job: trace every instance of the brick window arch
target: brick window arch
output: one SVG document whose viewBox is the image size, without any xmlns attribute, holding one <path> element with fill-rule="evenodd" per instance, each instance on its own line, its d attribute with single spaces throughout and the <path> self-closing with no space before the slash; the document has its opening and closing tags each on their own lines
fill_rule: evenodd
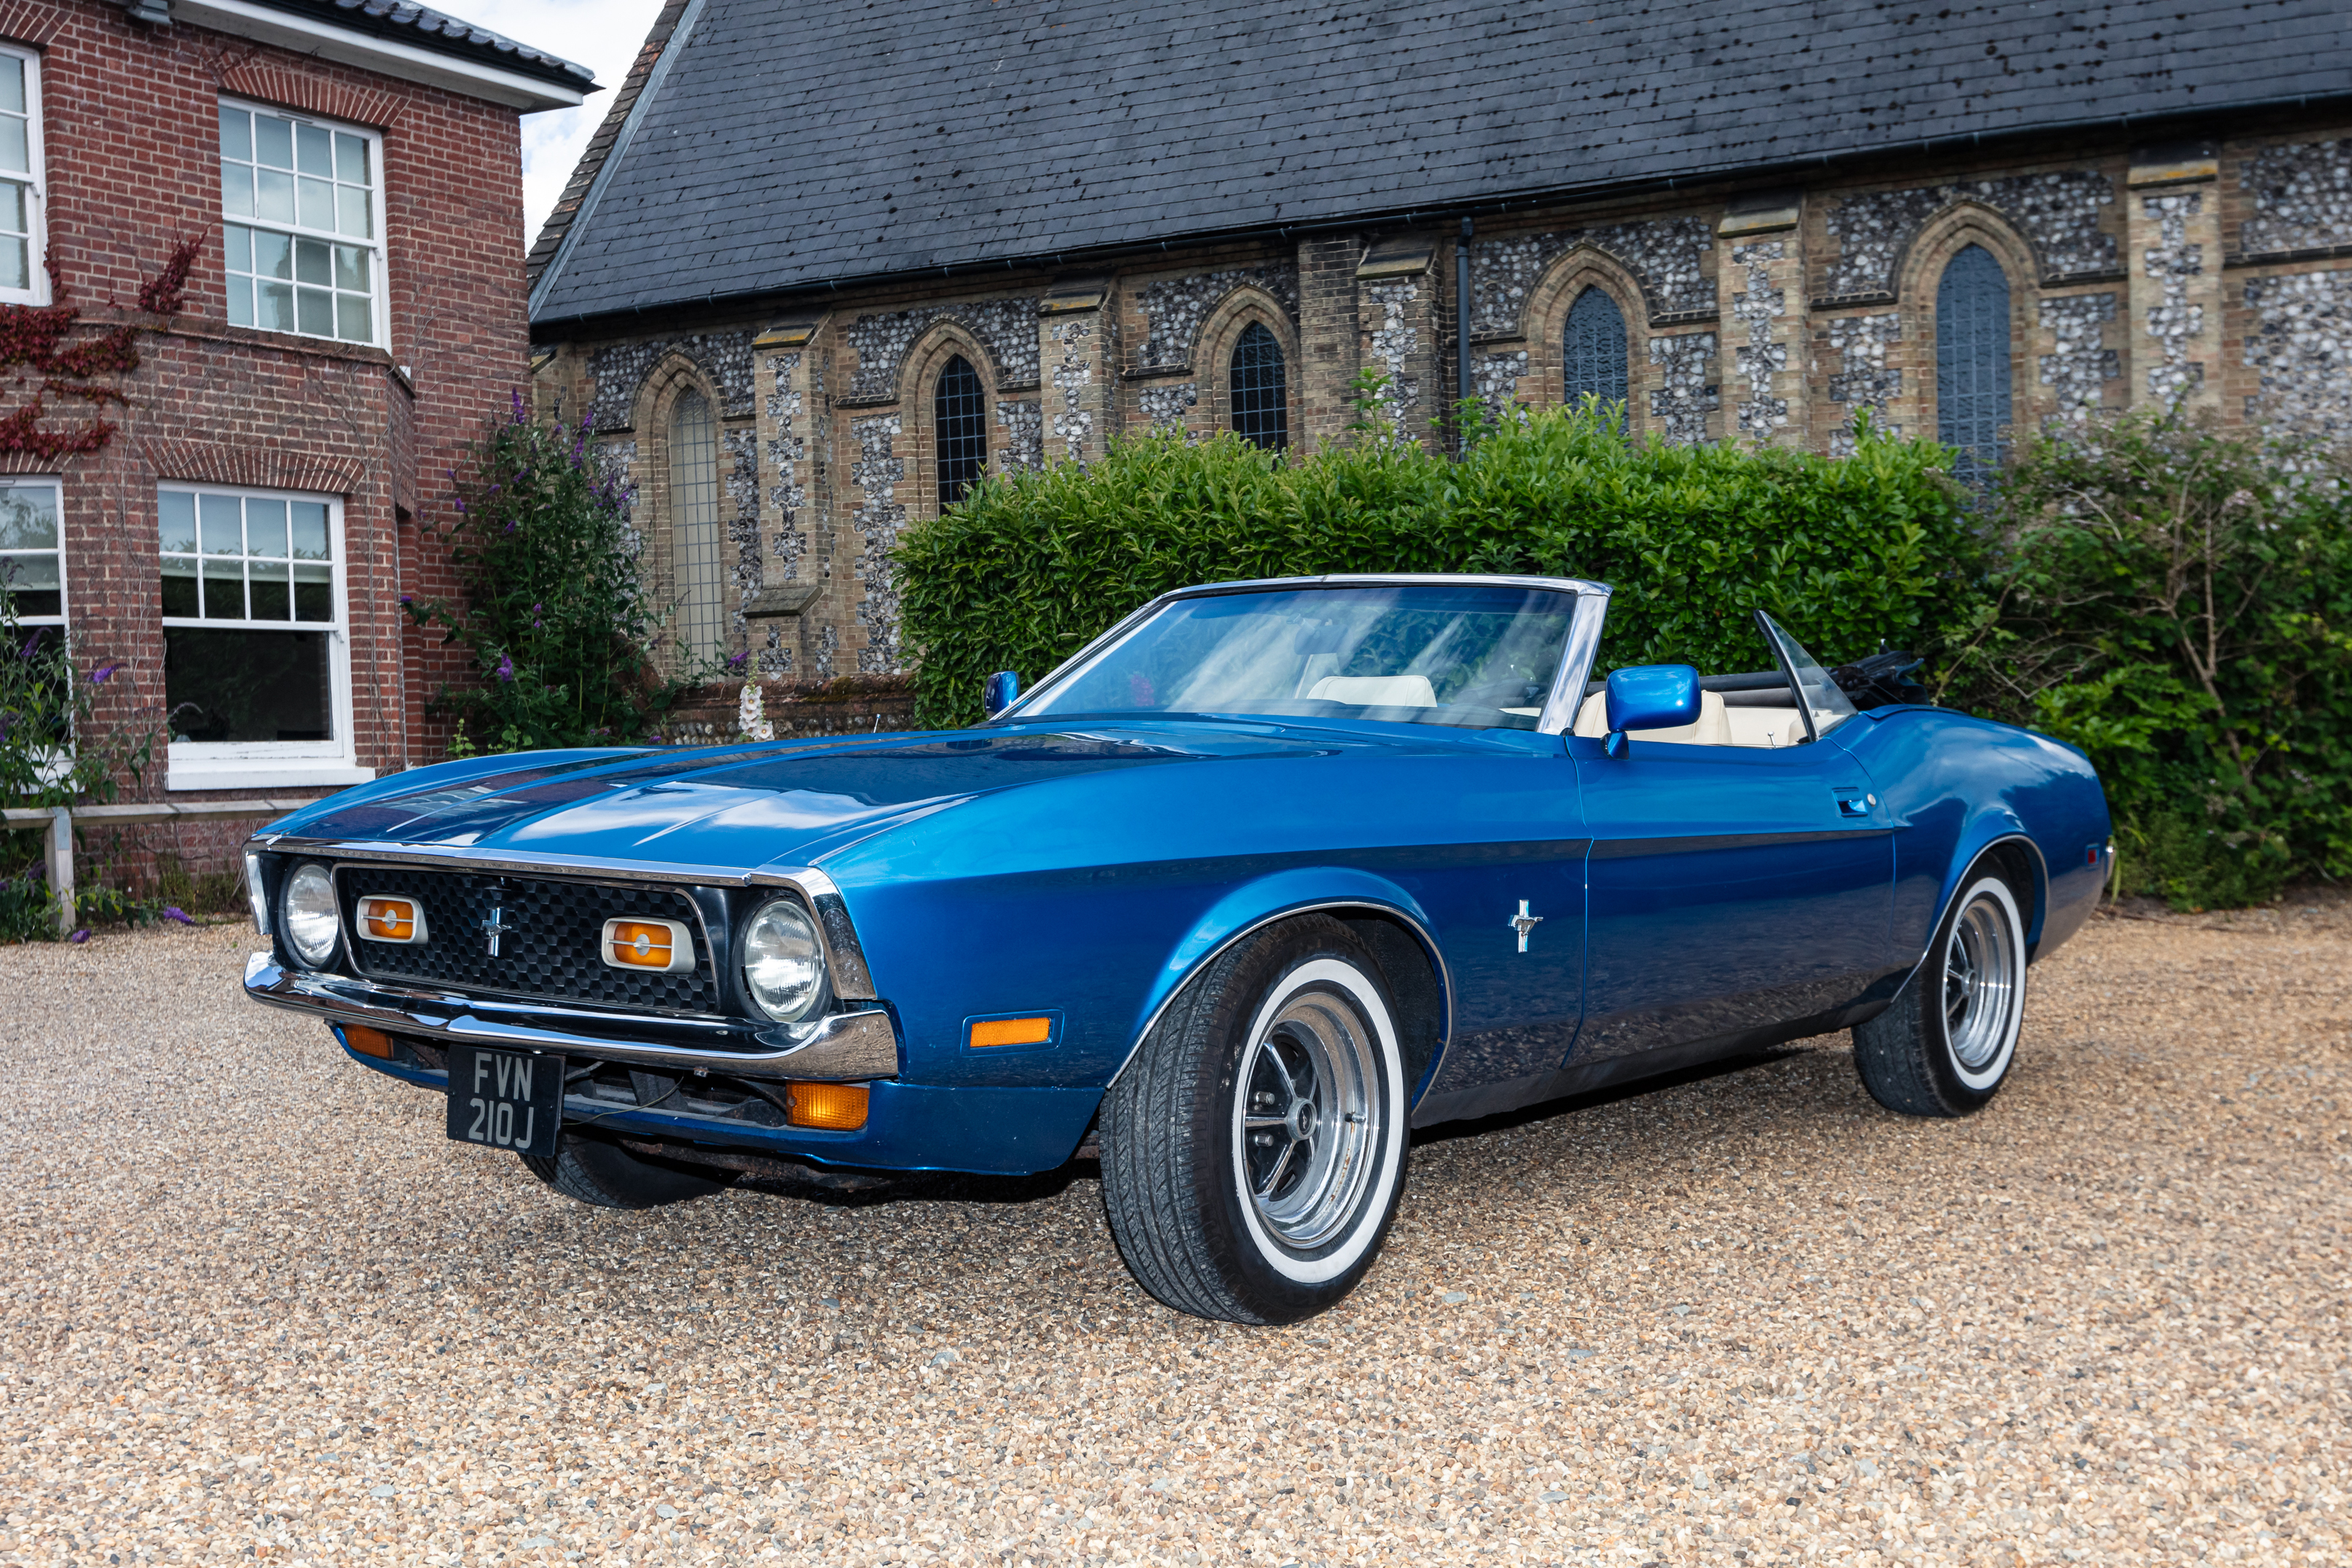
<svg viewBox="0 0 2352 1568">
<path fill-rule="evenodd" d="M 1589 396 L 1606 402 L 1625 402 L 1629 394 L 1628 336 L 1624 316 L 1613 298 L 1598 287 L 1587 287 L 1577 298 L 1567 315 L 1563 346 L 1563 391 L 1565 402 L 1571 408 Z"/>
<path fill-rule="evenodd" d="M 1935 313 L 1937 439 L 1959 451 L 1953 470 L 1961 482 L 1981 488 L 2006 462 L 2012 413 L 2011 360 L 2011 296 L 2009 279 L 1998 259 L 1982 246 L 1972 244 L 1959 250 L 1944 267 L 1937 289 Z"/>
<path fill-rule="evenodd" d="M 698 389 L 681 390 L 672 404 L 668 430 L 669 502 L 673 585 L 679 600 L 681 645 L 691 659 L 716 660 L 725 653 L 726 626 L 717 423 L 709 402 Z"/>
<path fill-rule="evenodd" d="M 1257 446 L 1279 452 L 1287 446 L 1287 395 L 1286 363 L 1280 343 L 1263 322 L 1252 321 L 1241 334 L 1230 357 L 1231 424 L 1235 433 Z"/>
<path fill-rule="evenodd" d="M 985 475 L 988 452 L 986 394 L 980 376 L 970 361 L 960 353 L 950 360 L 940 374 L 934 389 L 934 429 L 939 506 L 943 508 L 955 503 Z"/>
</svg>

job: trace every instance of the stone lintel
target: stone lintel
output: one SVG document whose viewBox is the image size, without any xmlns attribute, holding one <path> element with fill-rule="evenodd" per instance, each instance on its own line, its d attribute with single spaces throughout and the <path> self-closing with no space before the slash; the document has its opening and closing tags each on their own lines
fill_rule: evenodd
<svg viewBox="0 0 2352 1568">
<path fill-rule="evenodd" d="M 2219 175 L 2219 143 L 2210 140 L 2188 140 L 2152 144 L 2132 150 L 2127 178 L 2128 188 L 2140 190 L 2214 181 Z"/>
<path fill-rule="evenodd" d="M 1801 217 L 1802 193 L 1792 188 L 1753 193 L 1737 197 L 1729 203 L 1715 231 L 1718 237 L 1731 238 L 1784 231 L 1796 227 Z"/>
<path fill-rule="evenodd" d="M 822 591 L 821 583 L 812 581 L 789 583 L 761 589 L 745 601 L 743 612 L 746 620 L 777 619 L 799 616 L 815 601 Z"/>
<path fill-rule="evenodd" d="M 1437 243 L 1433 237 L 1425 235 L 1406 235 L 1380 240 L 1369 247 L 1354 271 L 1360 281 L 1417 276 L 1427 271 L 1434 256 Z"/>
</svg>

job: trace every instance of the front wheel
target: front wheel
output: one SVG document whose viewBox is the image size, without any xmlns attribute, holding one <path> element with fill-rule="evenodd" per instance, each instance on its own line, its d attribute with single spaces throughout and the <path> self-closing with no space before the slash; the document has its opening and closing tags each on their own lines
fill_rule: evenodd
<svg viewBox="0 0 2352 1568">
<path fill-rule="evenodd" d="M 1406 1155 L 1408 1107 L 1398 1023 L 1376 962 L 1342 922 L 1310 915 L 1274 926 L 1221 956 L 1177 997 L 1107 1095 L 1099 1122 L 1105 1208 L 1120 1253 L 1140 1285 L 1166 1305 L 1204 1318 L 1248 1323 L 1290 1322 L 1329 1308 L 1349 1291 L 1374 1260 L 1399 1203 Z"/>
<path fill-rule="evenodd" d="M 560 1136 L 558 1151 L 552 1157 L 521 1155 L 521 1163 L 544 1183 L 568 1197 L 600 1207 L 641 1210 L 718 1193 L 734 1182 L 739 1173 L 638 1155 L 612 1141 L 566 1129 Z"/>
<path fill-rule="evenodd" d="M 2010 1070 L 2021 1027 L 2026 973 L 2024 928 L 2016 894 L 2007 881 L 1980 861 L 1963 880 L 1962 889 L 1939 925 L 1925 958 L 1887 1010 L 1853 1030 L 1856 1067 L 1868 1092 L 1883 1107 L 1909 1115 L 1954 1117 L 1972 1113 L 1992 1099 Z"/>
</svg>

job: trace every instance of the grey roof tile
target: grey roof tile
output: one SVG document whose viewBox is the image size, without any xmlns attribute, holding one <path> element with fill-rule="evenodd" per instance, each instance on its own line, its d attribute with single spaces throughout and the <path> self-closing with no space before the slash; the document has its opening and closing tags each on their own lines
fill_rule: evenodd
<svg viewBox="0 0 2352 1568">
<path fill-rule="evenodd" d="M 1736 13 L 1686 0 L 1653 0 L 1646 10 L 1582 0 L 1452 6 L 1419 0 L 1298 7 L 1271 0 L 1218 0 L 1177 15 L 1129 0 L 1016 6 L 944 0 L 877 0 L 845 13 L 754 0 L 703 0 L 701 15 L 536 308 L 542 321 L 947 265 L 995 262 L 1278 224 L 1340 222 L 1397 211 L 1696 177 L 1958 134 L 2028 132 L 2108 116 L 2150 117 L 2303 94 L 2352 95 L 2352 54 L 2335 0 L 2277 0 L 2255 9 L 2210 0 L 2051 0 L 2032 9 L 1983 5 L 1910 11 L 1853 0 L 1787 0 Z M 567 195 L 583 193 L 614 141 L 602 131 Z M 633 100 L 652 60 L 645 55 L 616 99 Z M 559 222 L 533 252 L 544 267 L 562 236 Z"/>
</svg>

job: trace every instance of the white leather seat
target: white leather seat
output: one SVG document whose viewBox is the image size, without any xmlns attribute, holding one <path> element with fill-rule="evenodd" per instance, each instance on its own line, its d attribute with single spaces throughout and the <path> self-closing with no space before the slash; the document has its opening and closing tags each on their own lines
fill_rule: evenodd
<svg viewBox="0 0 2352 1568">
<path fill-rule="evenodd" d="M 1630 737 L 1640 740 L 1697 745 L 1726 746 L 1736 744 L 1727 716 L 1727 709 L 1720 694 L 1703 690 L 1700 694 L 1700 712 L 1696 721 L 1685 726 L 1627 731 Z M 1580 711 L 1573 734 L 1599 738 L 1608 734 L 1605 691 L 1589 695 Z"/>
<path fill-rule="evenodd" d="M 1804 736 L 1802 717 L 1795 709 L 1788 707 L 1738 707 L 1727 709 L 1732 745 L 1776 748 L 1802 742 Z"/>
<path fill-rule="evenodd" d="M 1356 706 L 1430 707 L 1437 706 L 1433 687 L 1426 677 L 1416 674 L 1388 676 L 1327 676 L 1316 682 L 1307 694 L 1308 697 Z"/>
<path fill-rule="evenodd" d="M 1801 744 L 1806 737 L 1802 716 L 1792 708 L 1729 707 L 1718 693 L 1702 691 L 1700 717 L 1691 725 L 1666 728 L 1627 732 L 1633 738 L 1672 743 L 1776 748 Z M 1606 693 L 1590 695 L 1580 709 L 1572 734 L 1599 739 L 1607 734 Z"/>
</svg>

